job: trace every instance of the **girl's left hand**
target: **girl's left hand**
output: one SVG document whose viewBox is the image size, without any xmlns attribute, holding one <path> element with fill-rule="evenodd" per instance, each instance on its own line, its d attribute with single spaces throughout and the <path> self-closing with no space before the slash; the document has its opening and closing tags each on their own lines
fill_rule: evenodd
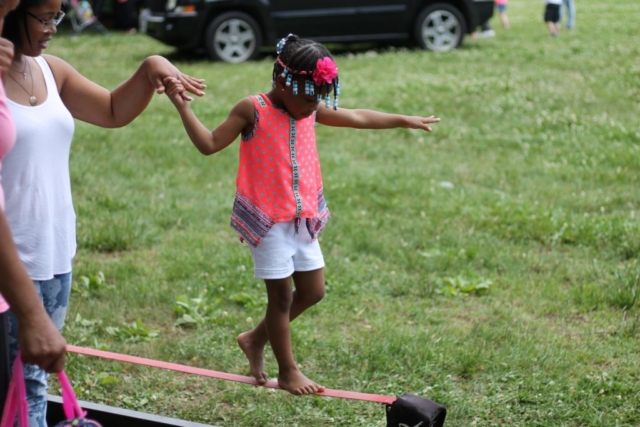
<svg viewBox="0 0 640 427">
<path fill-rule="evenodd" d="M 182 98 L 186 101 L 191 101 L 192 99 L 186 92 L 202 97 L 205 93 L 203 91 L 206 87 L 203 79 L 194 78 L 179 71 L 176 67 L 163 57 L 159 56 L 153 56 L 148 58 L 149 64 L 149 77 L 158 94 L 164 93 L 166 89 L 163 82 L 165 78 L 170 77 L 177 79 L 181 84 L 184 89 L 181 94 Z"/>
<path fill-rule="evenodd" d="M 406 127 L 414 129 L 421 129 L 431 133 L 432 129 L 428 124 L 436 123 L 440 123 L 440 118 L 437 118 L 432 115 L 428 117 L 422 117 L 414 116 L 408 117 L 409 122 Z"/>
</svg>

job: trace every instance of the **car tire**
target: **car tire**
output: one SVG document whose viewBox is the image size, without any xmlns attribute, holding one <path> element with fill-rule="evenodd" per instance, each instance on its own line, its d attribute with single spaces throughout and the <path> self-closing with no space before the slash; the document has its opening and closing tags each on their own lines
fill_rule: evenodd
<svg viewBox="0 0 640 427">
<path fill-rule="evenodd" d="M 467 25 L 463 15 L 457 8 L 449 4 L 443 3 L 437 3 L 427 7 L 421 11 L 415 24 L 414 33 L 415 40 L 422 48 L 433 51 L 442 52 L 450 51 L 463 44 L 464 35 L 467 33 Z"/>
<path fill-rule="evenodd" d="M 216 17 L 209 25 L 205 34 L 205 45 L 208 55 L 215 60 L 231 63 L 240 63 L 251 59 L 255 59 L 260 51 L 262 43 L 262 36 L 260 28 L 256 21 L 250 16 L 241 12 L 226 12 Z"/>
</svg>

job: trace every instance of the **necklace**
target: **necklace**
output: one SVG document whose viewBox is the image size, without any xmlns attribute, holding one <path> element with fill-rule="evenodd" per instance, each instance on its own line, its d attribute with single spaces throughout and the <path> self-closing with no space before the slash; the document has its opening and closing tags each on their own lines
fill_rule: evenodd
<svg viewBox="0 0 640 427">
<path fill-rule="evenodd" d="M 26 58 L 24 59 L 28 62 L 25 66 L 25 71 L 28 66 L 29 70 L 29 74 L 31 77 L 31 92 L 30 92 L 17 80 L 9 73 L 6 74 L 13 79 L 30 97 L 29 98 L 29 102 L 31 106 L 35 106 L 37 103 L 37 99 L 35 95 L 33 93 L 33 73 L 32 75 L 30 64 Z M 24 78 L 26 79 L 26 73 L 23 73 Z"/>
<path fill-rule="evenodd" d="M 23 79 L 26 79 L 26 70 L 28 63 L 27 59 L 25 59 L 25 63 L 23 68 L 22 71 L 16 70 L 15 68 L 11 67 L 10 66 L 11 70 L 12 70 L 23 75 Z"/>
</svg>

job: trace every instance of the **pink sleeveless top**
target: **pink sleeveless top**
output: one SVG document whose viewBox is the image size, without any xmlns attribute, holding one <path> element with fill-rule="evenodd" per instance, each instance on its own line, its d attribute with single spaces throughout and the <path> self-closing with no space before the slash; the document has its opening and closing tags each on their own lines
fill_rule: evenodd
<svg viewBox="0 0 640 427">
<path fill-rule="evenodd" d="M 16 136 L 16 129 L 7 104 L 4 86 L 0 78 L 0 169 L 2 160 L 7 153 L 11 150 L 15 142 Z M 5 312 L 9 307 L 0 294 L 0 313 Z M 0 210 L 4 210 L 4 193 L 0 181 Z"/>
<path fill-rule="evenodd" d="M 315 239 L 325 226 L 331 215 L 325 203 L 320 165 L 315 138 L 315 114 L 306 119 L 295 120 L 285 111 L 273 105 L 266 95 L 250 96 L 254 105 L 255 113 L 254 129 L 251 134 L 243 136 L 240 144 L 239 157 L 239 167 L 236 180 L 236 193 L 231 221 L 231 225 L 241 237 L 253 246 L 257 246 L 275 223 L 305 219 L 306 226 L 311 236 Z"/>
</svg>

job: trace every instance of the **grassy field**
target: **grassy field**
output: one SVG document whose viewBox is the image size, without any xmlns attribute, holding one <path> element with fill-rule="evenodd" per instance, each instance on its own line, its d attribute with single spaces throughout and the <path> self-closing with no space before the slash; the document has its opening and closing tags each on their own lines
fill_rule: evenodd
<svg viewBox="0 0 640 427">
<path fill-rule="evenodd" d="M 362 131 L 317 127 L 327 200 L 334 216 L 320 239 L 327 264 L 327 294 L 323 302 L 293 323 L 292 331 L 296 358 L 306 374 L 327 387 L 386 395 L 417 394 L 448 406 L 447 426 L 640 426 L 640 304 L 639 300 L 640 259 L 640 33 L 637 28 L 638 0 L 578 0 L 577 29 L 552 39 L 541 21 L 543 1 L 512 1 L 508 9 L 513 29 L 504 32 L 494 18 L 495 39 L 468 40 L 462 49 L 443 55 L 399 48 L 338 54 L 342 87 L 341 106 L 442 117 L 432 135 L 410 130 Z M 244 375 L 248 364 L 235 343 L 236 335 L 256 324 L 266 310 L 264 284 L 252 278 L 251 256 L 229 226 L 237 163 L 237 144 L 211 158 L 204 157 L 191 145 L 169 100 L 157 95 L 146 112 L 125 129 L 104 130 L 78 122 L 71 163 L 79 242 L 72 298 L 65 333 L 68 343 Z M 296 398 L 282 392 L 70 354 L 68 370 L 81 399 L 219 426 L 384 426 L 384 408 L 377 404 L 318 397 Z M 129 76 L 147 54 L 162 54 L 173 60 L 184 72 L 207 79 L 208 94 L 192 106 L 203 122 L 213 128 L 243 96 L 269 90 L 272 58 L 237 66 L 174 55 L 172 50 L 142 35 L 110 34 L 106 37 L 87 33 L 75 39 L 60 33 L 49 48 L 90 78 L 111 89 Z M 267 351 L 268 374 L 276 376 L 275 360 Z"/>
</svg>

